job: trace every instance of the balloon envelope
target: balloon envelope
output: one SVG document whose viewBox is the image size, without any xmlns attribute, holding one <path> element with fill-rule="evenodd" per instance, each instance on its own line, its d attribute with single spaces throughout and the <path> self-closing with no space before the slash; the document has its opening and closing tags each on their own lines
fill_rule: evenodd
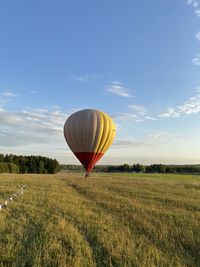
<svg viewBox="0 0 200 267">
<path fill-rule="evenodd" d="M 91 171 L 96 163 L 104 154 L 113 142 L 116 132 L 116 127 L 113 121 L 110 116 L 103 112 L 97 110 L 91 109 L 86 109 L 77 112 L 71 115 L 66 121 L 64 127 L 64 135 L 67 143 L 72 151 L 79 160 L 87 172 Z"/>
</svg>

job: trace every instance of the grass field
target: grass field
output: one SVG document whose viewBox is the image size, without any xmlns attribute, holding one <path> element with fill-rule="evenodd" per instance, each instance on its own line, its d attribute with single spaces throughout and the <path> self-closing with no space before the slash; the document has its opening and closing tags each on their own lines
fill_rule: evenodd
<svg viewBox="0 0 200 267">
<path fill-rule="evenodd" d="M 13 266 L 24 267 L 39 266 L 43 267 L 50 266 L 54 267 L 93 266 L 160 266 L 200 266 L 200 176 L 184 175 L 136 174 L 94 174 L 90 179 L 83 179 L 83 174 L 58 174 L 56 175 L 0 175 L 0 202 L 18 189 L 22 184 L 26 183 L 28 187 L 22 195 L 5 209 L 0 210 L 0 266 Z"/>
</svg>

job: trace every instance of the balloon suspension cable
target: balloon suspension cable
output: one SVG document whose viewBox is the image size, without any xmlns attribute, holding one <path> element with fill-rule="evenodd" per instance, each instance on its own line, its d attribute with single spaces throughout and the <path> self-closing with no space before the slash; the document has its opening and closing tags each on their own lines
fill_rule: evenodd
<svg viewBox="0 0 200 267">
<path fill-rule="evenodd" d="M 86 171 L 85 178 L 88 178 L 90 176 L 88 171 L 87 173 Z"/>
</svg>

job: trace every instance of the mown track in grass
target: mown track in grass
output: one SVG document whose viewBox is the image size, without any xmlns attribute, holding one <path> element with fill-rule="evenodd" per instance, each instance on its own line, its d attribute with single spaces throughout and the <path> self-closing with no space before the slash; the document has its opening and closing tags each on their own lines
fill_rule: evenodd
<svg viewBox="0 0 200 267">
<path fill-rule="evenodd" d="M 94 174 L 90 179 L 83 179 L 83 174 L 59 174 L 55 175 L 0 175 L 0 200 L 5 198 L 9 194 L 16 190 L 17 186 L 24 183 L 28 184 L 28 189 L 23 196 L 15 201 L 6 209 L 1 212 L 0 217 L 0 266 L 60 266 L 167 266 L 200 266 L 200 177 L 196 176 L 168 175 L 124 174 Z"/>
</svg>

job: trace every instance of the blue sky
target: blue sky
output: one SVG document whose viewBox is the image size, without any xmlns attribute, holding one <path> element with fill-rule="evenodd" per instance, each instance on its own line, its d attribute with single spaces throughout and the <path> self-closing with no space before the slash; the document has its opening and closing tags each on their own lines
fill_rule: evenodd
<svg viewBox="0 0 200 267">
<path fill-rule="evenodd" d="M 0 145 L 2 153 L 29 154 L 39 154 L 56 158 L 62 163 L 78 163 L 66 145 L 63 137 L 62 128 L 67 117 L 76 110 L 87 108 L 94 108 L 99 109 L 111 115 L 117 124 L 117 135 L 115 143 L 99 163 L 103 164 L 133 163 L 138 162 L 145 164 L 157 162 L 164 163 L 200 163 L 200 155 L 200 83 L 200 1 L 192 0 L 162 1 L 136 1 L 130 0 L 94 1 L 90 0 L 80 1 L 52 1 L 24 0 L 14 1 L 9 0 L 0 2 Z"/>
</svg>

